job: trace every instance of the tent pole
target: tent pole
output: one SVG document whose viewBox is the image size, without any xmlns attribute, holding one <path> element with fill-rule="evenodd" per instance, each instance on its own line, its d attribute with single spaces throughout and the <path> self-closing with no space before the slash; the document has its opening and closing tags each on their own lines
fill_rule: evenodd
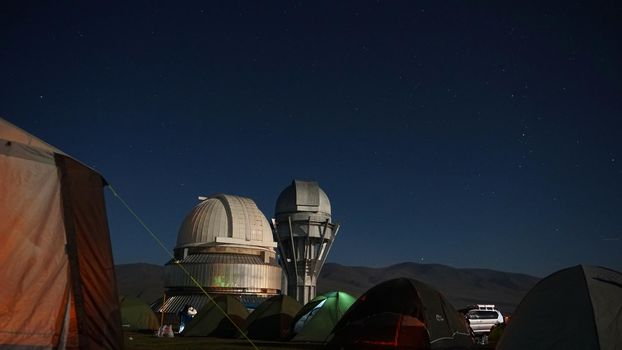
<svg viewBox="0 0 622 350">
<path fill-rule="evenodd" d="M 166 301 L 166 291 L 165 293 L 164 291 L 162 304 L 160 310 L 161 313 L 160 328 L 163 326 L 164 318 L 164 305 Z"/>
</svg>

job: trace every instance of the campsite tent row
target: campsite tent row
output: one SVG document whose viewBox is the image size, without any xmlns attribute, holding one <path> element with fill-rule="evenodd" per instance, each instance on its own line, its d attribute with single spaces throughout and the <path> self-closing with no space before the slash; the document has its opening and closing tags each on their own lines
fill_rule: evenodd
<svg viewBox="0 0 622 350">
<path fill-rule="evenodd" d="M 182 333 L 185 336 L 201 336 L 234 337 L 240 336 L 238 328 L 243 330 L 250 339 L 271 340 L 284 340 L 322 342 L 326 340 L 335 325 L 356 299 L 344 292 L 332 292 L 320 295 L 303 307 L 292 297 L 281 295 L 272 297 L 263 302 L 251 313 L 234 297 L 227 295 L 214 296 L 212 300 L 199 310 L 197 315 L 186 327 Z"/>
<path fill-rule="evenodd" d="M 418 348 L 426 349 L 467 348 L 473 346 L 465 322 L 440 293 L 422 282 L 410 279 L 393 279 L 373 287 L 354 302 L 353 298 L 342 292 L 320 295 L 302 308 L 291 298 L 284 296 L 273 297 L 263 304 L 248 317 L 245 328 L 250 338 L 259 339 L 326 342 L 329 349 Z M 559 271 L 542 280 L 530 291 L 519 305 L 496 348 L 501 350 L 538 349 L 619 349 L 622 344 L 622 274 L 606 268 L 580 265 Z"/>
<path fill-rule="evenodd" d="M 238 300 L 230 296 L 219 296 L 202 308 L 183 332 L 183 336 L 208 336 L 235 337 L 237 332 L 233 323 L 245 331 L 249 338 L 267 340 L 290 340 L 296 342 L 328 342 L 328 347 L 357 349 L 363 347 L 396 347 L 420 345 L 427 349 L 432 343 L 436 349 L 467 347 L 472 344 L 465 322 L 441 294 L 423 283 L 409 279 L 395 279 L 379 284 L 357 299 L 343 292 L 333 292 L 319 295 L 302 308 L 291 296 L 276 296 L 267 300 L 248 316 L 247 311 Z M 221 309 L 229 315 L 229 320 L 224 316 Z"/>
</svg>

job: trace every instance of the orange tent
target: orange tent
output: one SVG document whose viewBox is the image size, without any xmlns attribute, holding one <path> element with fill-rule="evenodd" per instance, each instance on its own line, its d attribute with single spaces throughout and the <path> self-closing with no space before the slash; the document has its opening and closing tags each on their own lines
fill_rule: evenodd
<svg viewBox="0 0 622 350">
<path fill-rule="evenodd" d="M 104 180 L 101 175 L 53 147 L 0 118 L 0 282 L 0 349 L 122 349 L 122 336 L 119 304 L 103 192 Z"/>
</svg>

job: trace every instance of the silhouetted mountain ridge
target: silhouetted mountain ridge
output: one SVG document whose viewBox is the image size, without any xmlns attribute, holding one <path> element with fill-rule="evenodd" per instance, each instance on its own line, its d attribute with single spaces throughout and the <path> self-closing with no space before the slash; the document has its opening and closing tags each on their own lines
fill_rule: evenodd
<svg viewBox="0 0 622 350">
<path fill-rule="evenodd" d="M 336 290 L 345 291 L 357 297 L 373 286 L 384 281 L 394 278 L 403 277 L 416 279 L 428 284 L 442 292 L 456 308 L 462 308 L 468 305 L 479 303 L 489 303 L 496 304 L 504 312 L 512 312 L 526 293 L 539 279 L 536 277 L 523 274 L 505 272 L 488 269 L 470 268 L 456 268 L 439 264 L 422 264 L 411 262 L 406 262 L 384 267 L 347 266 L 335 263 L 326 263 L 318 281 L 318 293 Z M 116 266 L 116 273 L 120 295 L 134 295 L 149 303 L 162 297 L 164 284 L 164 266 L 149 264 L 126 264 Z"/>
<path fill-rule="evenodd" d="M 164 266 L 144 263 L 136 263 L 134 264 L 128 264 L 116 265 L 115 270 L 119 295 L 129 295 L 137 297 L 146 302 L 150 303 L 163 296 L 164 288 Z"/>
<path fill-rule="evenodd" d="M 488 269 L 470 268 L 456 268 L 439 264 L 422 264 L 411 262 L 406 262 L 384 267 L 375 268 L 359 266 L 346 266 L 328 262 L 324 267 L 318 282 L 318 292 L 338 289 L 346 291 L 356 296 L 360 295 L 373 286 L 381 282 L 394 278 L 403 277 L 416 279 L 428 284 L 442 292 L 456 308 L 462 308 L 468 305 L 479 303 L 492 303 L 498 305 L 504 312 L 512 312 L 529 289 L 537 282 L 539 278 L 523 274 L 505 272 Z"/>
</svg>

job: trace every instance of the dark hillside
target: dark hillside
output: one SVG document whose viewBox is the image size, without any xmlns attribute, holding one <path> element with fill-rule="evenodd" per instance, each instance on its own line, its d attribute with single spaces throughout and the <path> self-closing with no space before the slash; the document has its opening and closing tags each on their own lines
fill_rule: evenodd
<svg viewBox="0 0 622 350">
<path fill-rule="evenodd" d="M 359 296 L 374 285 L 386 280 L 399 277 L 415 278 L 436 288 L 444 294 L 456 308 L 461 308 L 470 304 L 481 303 L 494 303 L 504 312 L 512 312 L 529 289 L 537 282 L 538 278 L 522 274 L 510 273 L 484 269 L 455 268 L 438 264 L 420 264 L 408 262 L 380 268 L 346 266 L 328 262 L 324 267 L 318 283 L 318 293 L 336 290 L 345 291 L 355 296 Z M 162 297 L 164 282 L 164 271 L 163 266 L 148 264 L 128 264 L 116 266 L 116 273 L 120 295 L 132 295 L 140 298 L 148 303 Z"/>
<path fill-rule="evenodd" d="M 129 295 L 137 297 L 149 304 L 157 299 L 162 297 L 164 289 L 164 267 L 159 265 L 140 263 L 130 264 L 117 265 L 115 269 L 119 295 Z"/>
<path fill-rule="evenodd" d="M 420 264 L 407 262 L 381 268 L 352 267 L 331 263 L 326 264 L 321 274 L 318 285 L 318 291 L 343 290 L 358 296 L 371 287 L 383 281 L 394 278 L 403 277 L 417 279 L 434 287 L 443 293 L 457 309 L 471 304 L 482 303 L 490 303 L 495 304 L 504 312 L 512 312 L 526 293 L 539 279 L 529 275 L 510 273 L 484 269 L 461 269 L 438 264 Z"/>
</svg>

